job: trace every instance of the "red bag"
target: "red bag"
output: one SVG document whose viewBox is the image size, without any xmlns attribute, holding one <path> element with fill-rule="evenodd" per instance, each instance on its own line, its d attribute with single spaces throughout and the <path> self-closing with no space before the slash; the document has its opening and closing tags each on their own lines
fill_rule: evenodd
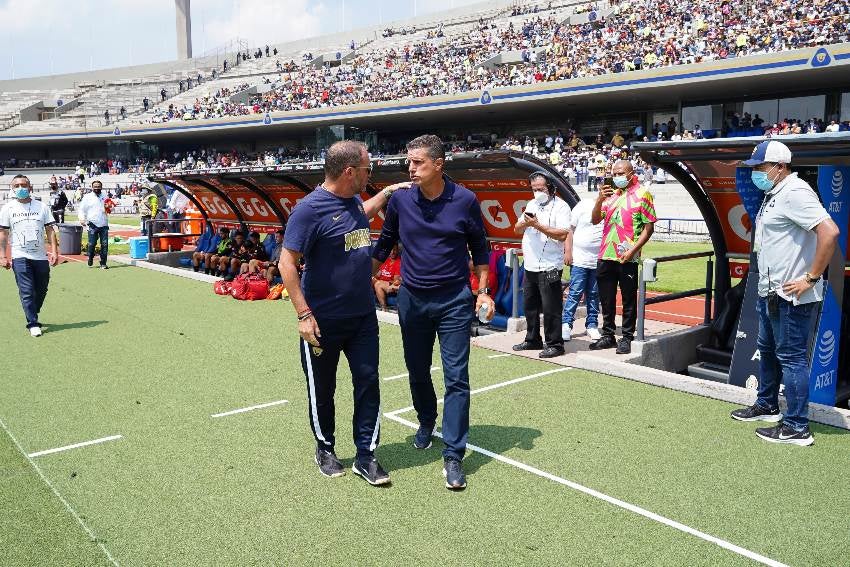
<svg viewBox="0 0 850 567">
<path fill-rule="evenodd" d="M 235 299 L 242 300 L 262 300 L 266 299 L 269 293 L 269 286 L 267 280 L 259 274 L 241 274 L 235 278 L 232 284 L 231 294 Z"/>
<path fill-rule="evenodd" d="M 214 283 L 214 292 L 219 295 L 230 295 L 232 286 L 230 282 L 223 280 L 219 280 Z"/>
</svg>

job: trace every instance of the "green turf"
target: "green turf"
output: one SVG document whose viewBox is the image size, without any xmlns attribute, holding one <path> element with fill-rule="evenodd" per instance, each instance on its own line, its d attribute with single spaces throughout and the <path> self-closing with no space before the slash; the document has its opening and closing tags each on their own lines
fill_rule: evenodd
<svg viewBox="0 0 850 567">
<path fill-rule="evenodd" d="M 140 217 L 137 215 L 109 214 L 109 224 L 131 226 L 140 226 Z M 74 213 L 67 213 L 64 220 L 68 223 L 74 223 L 78 222 L 78 216 Z"/>
<path fill-rule="evenodd" d="M 69 263 L 56 268 L 42 316 L 46 335 L 36 340 L 26 334 L 11 274 L 0 272 L 0 322 L 5 344 L 0 362 L 0 416 L 29 452 L 121 433 L 121 440 L 36 458 L 42 470 L 122 565 L 376 564 L 467 565 L 740 565 L 747 560 L 716 546 L 510 466 L 473 453 L 466 459 L 470 488 L 456 495 L 443 488 L 438 447 L 421 453 L 411 448 L 412 429 L 384 419 L 379 457 L 394 479 L 390 489 L 373 489 L 351 474 L 330 480 L 316 474 L 292 306 L 285 301 L 245 303 L 213 295 L 211 285 L 121 265 L 105 272 Z M 817 444 L 809 449 L 768 446 L 755 442 L 749 427 L 727 419 L 729 405 L 598 375 L 569 371 L 474 396 L 470 442 L 629 501 L 782 561 L 798 564 L 840 564 L 846 557 L 846 474 L 843 464 L 850 442 L 844 432 L 817 426 Z M 0 549 L 13 551 L 0 559 L 1 565 L 93 565 L 105 558 L 3 434 L 0 439 L 3 476 L 2 513 Z M 552 369 L 549 364 L 517 357 L 489 359 L 490 351 L 474 348 L 470 368 L 473 388 Z M 342 363 L 337 394 L 337 450 L 347 465 L 352 457 L 350 374 Z M 381 376 L 405 373 L 398 328 L 381 325 Z M 382 383 L 382 408 L 388 412 L 411 404 L 405 379 Z M 290 400 L 287 405 L 214 419 L 210 414 L 280 399 Z"/>
</svg>

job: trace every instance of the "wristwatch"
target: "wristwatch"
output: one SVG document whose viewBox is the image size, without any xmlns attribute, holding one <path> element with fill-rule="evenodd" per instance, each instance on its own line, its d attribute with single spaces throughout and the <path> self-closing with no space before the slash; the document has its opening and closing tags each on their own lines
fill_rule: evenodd
<svg viewBox="0 0 850 567">
<path fill-rule="evenodd" d="M 805 278 L 808 284 L 815 284 L 820 281 L 822 276 L 818 276 L 816 277 L 813 275 L 807 272 L 805 272 Z"/>
<path fill-rule="evenodd" d="M 394 191 L 389 189 L 390 188 L 384 188 L 382 191 L 383 195 L 388 199 L 391 197 Z"/>
<path fill-rule="evenodd" d="M 491 289 L 489 288 L 485 288 L 477 290 L 477 295 L 481 295 L 483 294 L 490 295 L 491 291 Z"/>
</svg>

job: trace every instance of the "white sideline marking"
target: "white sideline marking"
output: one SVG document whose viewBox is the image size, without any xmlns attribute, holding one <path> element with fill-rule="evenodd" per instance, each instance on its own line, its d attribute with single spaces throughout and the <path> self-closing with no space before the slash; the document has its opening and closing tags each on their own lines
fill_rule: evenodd
<svg viewBox="0 0 850 567">
<path fill-rule="evenodd" d="M 97 439 L 55 448 L 31 453 L 27 456 L 30 458 L 38 457 L 73 449 L 106 442 L 121 439 L 123 435 L 115 435 Z"/>
<path fill-rule="evenodd" d="M 768 566 L 775 567 L 788 567 L 787 565 L 741 547 L 725 540 L 721 539 L 645 509 L 579 484 L 477 446 L 470 444 L 466 444 L 468 449 L 504 463 L 586 494 L 670 527 L 717 545 L 723 548 Z M 418 429 L 419 425 L 399 417 L 394 412 L 384 415 L 389 419 L 413 429 Z M 442 438 L 442 434 L 434 430 L 434 435 Z"/>
<path fill-rule="evenodd" d="M 288 400 L 279 400 L 276 401 L 260 404 L 244 408 L 237 409 L 211 415 L 212 418 L 222 417 L 251 411 L 279 405 L 288 403 Z"/>
<path fill-rule="evenodd" d="M 499 354 L 491 355 L 487 356 L 488 359 L 492 359 L 504 357 L 509 357 L 513 355 L 509 353 L 504 353 L 506 354 Z"/>
<path fill-rule="evenodd" d="M 23 448 L 1 418 L 0 425 L 13 442 L 17 449 L 27 460 L 34 469 L 38 475 L 47 485 L 55 496 L 58 498 L 65 508 L 81 526 L 91 541 L 96 542 L 107 558 L 115 567 L 120 567 L 118 562 L 112 556 L 103 544 L 66 500 L 46 477 L 32 458 L 24 452 Z"/>
<path fill-rule="evenodd" d="M 409 373 L 405 373 L 397 375 L 396 375 L 384 378 L 383 380 L 386 381 L 390 381 L 398 379 L 405 378 L 409 376 Z M 430 369 L 431 372 L 437 371 L 441 371 L 443 369 L 441 368 L 436 366 L 432 366 Z"/>
<path fill-rule="evenodd" d="M 470 391 L 470 395 L 472 395 L 525 381 L 552 374 L 566 371 L 572 369 L 569 367 L 560 367 L 558 368 L 518 378 L 476 389 Z M 386 414 L 384 414 L 388 417 L 414 410 L 414 406 L 409 406 Z M 437 404 L 444 403 L 444 398 L 437 399 Z"/>
</svg>

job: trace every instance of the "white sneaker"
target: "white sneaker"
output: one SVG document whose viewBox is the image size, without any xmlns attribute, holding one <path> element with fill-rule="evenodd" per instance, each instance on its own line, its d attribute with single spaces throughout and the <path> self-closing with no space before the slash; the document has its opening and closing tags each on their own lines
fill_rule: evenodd
<svg viewBox="0 0 850 567">
<path fill-rule="evenodd" d="M 31 327 L 29 330 L 32 337 L 38 337 L 42 336 L 43 333 L 41 327 L 35 326 L 36 327 Z"/>
<path fill-rule="evenodd" d="M 568 324 L 563 322 L 562 327 L 562 337 L 564 342 L 570 341 L 571 339 L 571 335 L 572 327 Z"/>
<path fill-rule="evenodd" d="M 601 334 L 597 327 L 590 327 L 586 329 L 587 335 L 590 339 L 595 341 L 601 339 Z"/>
</svg>

